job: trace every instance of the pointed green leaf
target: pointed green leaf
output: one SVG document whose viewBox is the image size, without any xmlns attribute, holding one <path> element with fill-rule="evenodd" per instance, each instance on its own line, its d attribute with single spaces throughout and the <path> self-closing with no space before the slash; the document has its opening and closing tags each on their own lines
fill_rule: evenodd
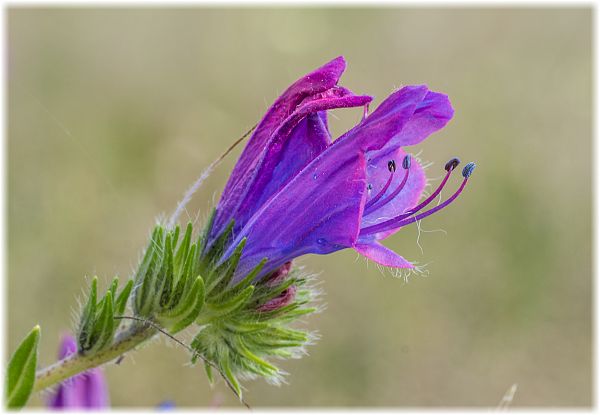
<svg viewBox="0 0 600 415">
<path fill-rule="evenodd" d="M 275 372 L 275 373 L 279 371 L 279 369 L 268 362 L 260 358 L 254 354 L 246 347 L 242 344 L 240 344 L 238 350 L 242 355 L 250 360 L 255 364 L 261 367 L 268 372 Z"/>
<path fill-rule="evenodd" d="M 131 279 L 129 279 L 126 284 L 121 291 L 117 298 L 115 302 L 115 315 L 122 316 L 126 308 L 128 299 L 130 294 L 132 290 L 134 281 Z"/>
<path fill-rule="evenodd" d="M 176 225 L 174 229 L 174 230 L 171 231 L 173 243 L 173 247 L 175 247 L 179 239 L 180 230 L 180 226 L 178 225 Z"/>
<path fill-rule="evenodd" d="M 268 259 L 267 258 L 263 258 L 260 263 L 251 270 L 246 277 L 237 283 L 230 289 L 226 290 L 219 294 L 214 296 L 211 299 L 212 302 L 217 303 L 227 301 L 234 295 L 238 294 L 241 290 L 245 288 L 251 284 L 259 273 Z"/>
<path fill-rule="evenodd" d="M 207 287 L 207 297 L 214 291 L 218 294 L 224 291 L 229 284 L 233 276 L 238 264 L 248 238 L 243 238 L 237 246 L 229 258 L 221 265 L 216 269 L 214 273 L 216 276 Z"/>
<path fill-rule="evenodd" d="M 177 252 L 175 256 L 175 263 L 177 268 L 181 268 L 187 257 L 190 247 L 191 240 L 193 229 L 192 224 L 188 223 L 184 236 L 178 247 Z"/>
<path fill-rule="evenodd" d="M 211 365 L 206 361 L 205 360 L 204 365 L 205 371 L 210 384 L 214 384 L 214 378 L 212 369 L 213 369 Z"/>
<path fill-rule="evenodd" d="M 233 333 L 241 334 L 245 334 L 257 332 L 261 331 L 269 327 L 269 323 L 259 322 L 255 322 L 249 321 L 251 322 L 235 321 L 227 321 L 223 324 L 227 330 Z"/>
<path fill-rule="evenodd" d="M 111 343 L 114 333 L 114 317 L 112 296 L 112 292 L 108 291 L 99 305 L 101 307 L 96 318 L 96 322 L 93 329 L 93 333 L 91 337 L 94 344 L 91 345 L 91 350 L 101 350 Z"/>
<path fill-rule="evenodd" d="M 114 300 L 117 296 L 117 291 L 119 280 L 117 276 L 115 276 L 109 288 L 109 292 L 110 290 L 112 294 L 112 297 Z"/>
<path fill-rule="evenodd" d="M 222 316 L 230 313 L 245 305 L 252 295 L 254 290 L 254 286 L 250 286 L 245 289 L 241 291 L 238 295 L 234 297 L 230 300 L 226 302 L 217 304 L 212 303 L 209 305 L 207 305 L 209 312 L 212 316 Z"/>
<path fill-rule="evenodd" d="M 170 328 L 171 333 L 175 333 L 181 331 L 194 322 L 198 316 L 204 304 L 204 286 L 202 278 L 198 277 L 191 289 L 182 302 L 171 311 L 163 313 L 159 316 L 159 320 L 163 326 Z"/>
<path fill-rule="evenodd" d="M 173 246 L 172 235 L 168 232 L 165 239 L 165 246 L 163 256 L 163 260 L 159 279 L 157 281 L 156 292 L 159 293 L 158 301 L 156 305 L 158 309 L 168 305 L 173 286 Z"/>
<path fill-rule="evenodd" d="M 216 214 L 216 207 L 211 212 L 209 216 L 208 220 L 202 232 L 198 238 L 198 254 L 200 258 L 204 252 L 209 235 L 213 225 Z"/>
<path fill-rule="evenodd" d="M 242 395 L 241 387 L 240 386 L 230 367 L 229 358 L 225 358 L 221 363 L 221 366 L 223 370 L 223 373 L 239 397 L 243 396 Z"/>
<path fill-rule="evenodd" d="M 204 281 L 208 284 L 212 278 L 212 274 L 208 271 L 213 271 L 210 266 L 215 264 L 219 260 L 223 253 L 227 245 L 231 238 L 233 230 L 234 224 L 234 220 L 231 220 L 228 225 L 218 238 L 215 240 L 205 256 L 207 261 L 202 261 L 203 269 L 202 267 L 199 274 L 207 276 L 208 281 Z"/>
<path fill-rule="evenodd" d="M 40 327 L 36 325 L 21 343 L 9 361 L 7 370 L 6 379 L 7 407 L 11 409 L 17 409 L 22 407 L 26 404 L 33 389 L 35 381 L 35 374 L 37 362 L 37 348 L 39 343 L 40 333 Z"/>
<path fill-rule="evenodd" d="M 78 348 L 80 351 L 84 351 L 88 350 L 90 346 L 90 342 L 96 315 L 97 291 L 97 282 L 98 278 L 94 277 L 92 280 L 87 302 L 86 306 L 83 308 L 78 331 Z"/>
</svg>

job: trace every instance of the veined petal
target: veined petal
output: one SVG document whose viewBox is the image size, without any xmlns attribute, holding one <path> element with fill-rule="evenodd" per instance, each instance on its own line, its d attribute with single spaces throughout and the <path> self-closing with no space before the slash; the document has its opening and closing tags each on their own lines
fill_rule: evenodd
<svg viewBox="0 0 600 415">
<path fill-rule="evenodd" d="M 330 142 L 330 137 L 325 125 L 317 114 L 322 113 L 330 109 L 360 106 L 366 105 L 372 98 L 368 96 L 344 95 L 345 96 L 321 98 L 302 103 L 294 113 L 287 119 L 273 136 L 268 147 L 264 151 L 262 162 L 252 183 L 248 188 L 247 195 L 240 204 L 234 216 L 237 227 L 233 230 L 241 229 L 254 212 L 303 168 L 324 150 Z M 312 116 L 305 127 L 299 123 Z M 292 139 L 291 148 L 295 153 L 290 150 L 288 144 Z"/>
<path fill-rule="evenodd" d="M 355 127 L 342 136 L 339 140 L 355 140 L 363 143 L 362 147 L 366 151 L 382 151 L 387 152 L 392 151 L 402 146 L 413 145 L 420 142 L 432 133 L 443 127 L 452 118 L 453 110 L 446 95 L 430 91 L 424 84 L 416 86 L 407 86 L 393 93 L 379 105 L 377 109 Z"/>
<path fill-rule="evenodd" d="M 284 159 L 283 166 L 288 165 L 289 153 L 284 157 L 287 141 L 305 117 L 328 109 L 363 105 L 372 99 L 368 97 L 356 97 L 349 90 L 335 86 L 345 67 L 344 59 L 339 57 L 300 79 L 285 91 L 269 110 L 250 139 L 235 167 L 225 188 L 219 203 L 211 235 L 211 240 L 221 232 L 226 224 L 234 217 L 236 225 L 236 231 L 241 228 L 262 202 L 266 200 L 289 178 L 298 171 L 292 171 L 285 177 L 278 177 L 272 186 L 266 187 L 273 177 L 273 171 Z M 304 153 L 312 157 L 316 149 L 322 151 L 323 145 L 323 131 L 318 131 L 310 136 L 295 138 L 303 142 L 294 145 L 299 146 L 311 139 L 317 139 L 318 143 L 310 143 L 311 150 Z M 303 159 L 301 153 L 293 164 L 302 167 L 312 159 Z M 319 129 L 326 128 L 318 125 L 313 120 L 311 125 Z"/>
<path fill-rule="evenodd" d="M 237 269 L 235 279 L 240 279 L 264 257 L 268 258 L 263 274 L 275 269 L 291 259 L 308 253 L 325 254 L 353 246 L 358 235 L 364 202 L 366 182 L 366 167 L 364 155 L 347 145 L 329 147 L 308 165 L 257 211 L 242 230 L 236 235 L 236 239 L 230 246 L 234 247 L 244 236 L 249 238 Z M 224 260 L 232 253 L 232 247 L 223 255 Z"/>
<path fill-rule="evenodd" d="M 453 117 L 454 111 L 447 95 L 435 92 L 428 91 L 421 102 L 417 105 L 413 114 L 399 133 L 394 136 L 392 140 L 386 145 L 384 149 L 389 149 L 418 144 L 433 133 L 443 128 L 450 120 Z M 409 88 L 421 88 L 419 87 L 406 87 Z"/>
<path fill-rule="evenodd" d="M 401 268 L 415 268 L 412 264 L 396 253 L 375 241 L 357 244 L 353 248 L 360 254 L 386 267 Z"/>
<path fill-rule="evenodd" d="M 377 107 L 377 109 L 370 114 L 357 125 L 346 133 L 333 143 L 333 146 L 338 145 L 346 141 L 353 141 L 355 147 L 365 152 L 380 150 L 394 139 L 402 130 L 416 111 L 418 105 L 422 102 L 428 91 L 425 86 L 417 86 L 415 87 L 405 87 L 393 93 Z"/>
<path fill-rule="evenodd" d="M 379 203 L 373 204 L 374 210 L 363 216 L 361 224 L 362 228 L 391 219 L 407 211 L 418 204 L 426 184 L 426 175 L 418 160 L 412 157 L 407 181 L 401 191 L 394 198 L 383 204 Z M 376 157 L 367 162 L 367 182 L 372 187 L 367 198 L 367 202 L 383 188 L 390 175 L 387 165 L 389 160 L 395 160 L 398 167 L 393 176 L 392 181 L 380 201 L 385 201 L 387 197 L 391 195 L 403 180 L 406 171 L 401 166 L 406 153 L 400 148 L 386 152 L 378 152 Z M 396 230 L 392 229 L 387 231 L 376 234 L 376 239 L 384 239 Z"/>
</svg>

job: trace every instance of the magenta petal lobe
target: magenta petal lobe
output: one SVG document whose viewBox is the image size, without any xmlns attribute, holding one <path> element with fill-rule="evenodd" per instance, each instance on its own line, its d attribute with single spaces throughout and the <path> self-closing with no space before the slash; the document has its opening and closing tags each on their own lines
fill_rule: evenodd
<svg viewBox="0 0 600 415">
<path fill-rule="evenodd" d="M 399 268 L 415 268 L 412 264 L 396 253 L 377 242 L 373 241 L 374 242 L 356 244 L 354 248 L 358 253 L 375 262 L 386 267 Z"/>
</svg>

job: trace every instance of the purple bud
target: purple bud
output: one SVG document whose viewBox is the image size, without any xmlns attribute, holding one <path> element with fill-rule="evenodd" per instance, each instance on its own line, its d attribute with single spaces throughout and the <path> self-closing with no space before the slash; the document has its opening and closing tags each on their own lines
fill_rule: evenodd
<svg viewBox="0 0 600 415">
<path fill-rule="evenodd" d="M 109 396 L 107 386 L 102 369 L 96 368 L 85 372 L 63 381 L 49 397 L 47 401 L 47 407 L 54 409 L 76 409 L 89 408 L 100 409 L 109 407 Z M 59 350 L 59 358 L 64 358 L 77 352 L 77 348 L 76 343 L 72 336 L 65 334 L 62 338 Z"/>
<path fill-rule="evenodd" d="M 276 310 L 281 308 L 289 304 L 294 300 L 296 292 L 296 286 L 292 285 L 285 290 L 278 296 L 268 301 L 264 304 L 257 308 L 258 311 L 263 312 L 267 312 Z"/>
</svg>

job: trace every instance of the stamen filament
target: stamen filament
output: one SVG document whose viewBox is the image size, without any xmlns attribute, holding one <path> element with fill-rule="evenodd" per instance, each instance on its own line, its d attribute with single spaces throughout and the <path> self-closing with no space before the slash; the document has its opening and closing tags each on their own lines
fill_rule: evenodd
<svg viewBox="0 0 600 415">
<path fill-rule="evenodd" d="M 381 199 L 389 187 L 392 181 L 394 174 L 392 170 L 388 179 L 381 191 L 368 202 L 366 203 L 365 208 L 366 209 L 367 209 L 375 203 L 380 199 Z"/>
<path fill-rule="evenodd" d="M 390 229 L 396 229 L 405 226 L 428 216 L 444 208 L 454 201 L 460 194 L 462 192 L 468 181 L 468 177 L 465 177 L 459 189 L 448 199 L 439 205 L 421 214 L 408 218 L 404 215 L 401 215 L 395 218 L 361 229 L 360 235 L 367 235 L 376 233 Z"/>
<path fill-rule="evenodd" d="M 386 204 L 398 195 L 405 185 L 408 179 L 409 175 L 410 168 L 405 168 L 405 175 L 402 181 L 398 187 L 387 197 L 381 200 L 376 203 L 370 204 L 370 206 L 366 206 L 364 211 L 363 216 L 367 215 L 371 213 L 380 207 Z"/>
<path fill-rule="evenodd" d="M 394 219 L 399 219 L 407 217 L 416 213 L 431 203 L 439 194 L 447 182 L 453 170 L 448 170 L 444 178 L 437 188 L 429 197 L 419 204 L 403 214 Z"/>
</svg>

